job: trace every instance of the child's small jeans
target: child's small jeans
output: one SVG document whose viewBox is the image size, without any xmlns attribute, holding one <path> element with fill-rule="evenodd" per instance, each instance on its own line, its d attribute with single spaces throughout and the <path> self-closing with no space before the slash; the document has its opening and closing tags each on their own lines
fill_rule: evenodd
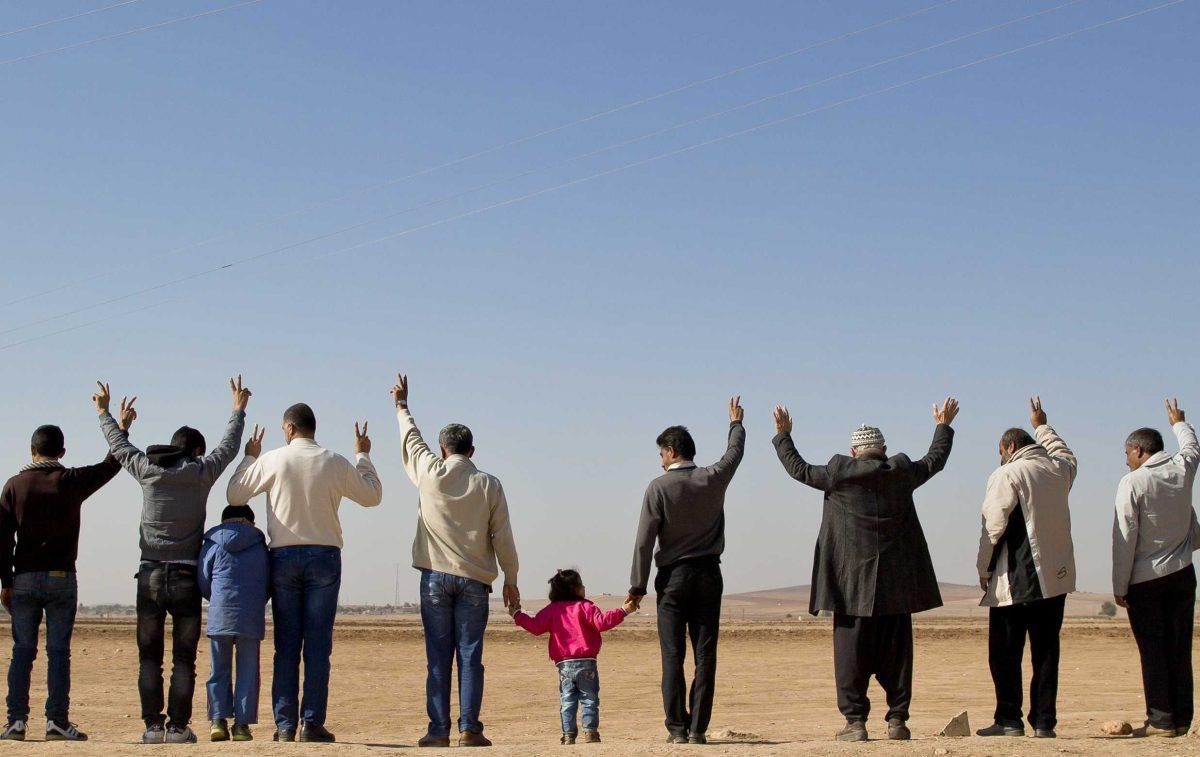
<svg viewBox="0 0 1200 757">
<path fill-rule="evenodd" d="M 596 659 L 572 659 L 556 663 L 559 671 L 562 731 L 565 735 L 577 736 L 576 718 L 577 710 L 582 709 L 580 718 L 584 732 L 599 731 L 599 679 Z"/>
<path fill-rule="evenodd" d="M 207 684 L 209 720 L 233 718 L 235 723 L 250 725 L 258 722 L 257 711 L 260 687 L 259 658 L 260 640 L 248 637 L 221 636 L 210 638 L 211 656 L 211 673 Z M 236 675 L 234 668 L 236 656 Z"/>
</svg>

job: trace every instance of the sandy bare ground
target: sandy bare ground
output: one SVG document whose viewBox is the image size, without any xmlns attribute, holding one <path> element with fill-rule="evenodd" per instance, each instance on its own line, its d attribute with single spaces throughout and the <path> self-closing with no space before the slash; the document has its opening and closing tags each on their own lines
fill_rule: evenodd
<svg viewBox="0 0 1200 757">
<path fill-rule="evenodd" d="M 557 679 L 543 642 L 512 627 L 507 616 L 493 616 L 486 649 L 487 681 L 483 718 L 497 753 L 511 755 L 559 754 L 568 749 L 600 755 L 713 753 L 763 755 L 880 753 L 933 755 L 1048 754 L 1073 753 L 1200 754 L 1200 738 L 1140 740 L 1099 738 L 1098 724 L 1111 719 L 1138 720 L 1143 707 L 1135 646 L 1123 621 L 1069 621 L 1065 635 L 1060 698 L 1060 739 L 1054 741 L 934 738 L 933 734 L 955 713 L 967 708 L 974 728 L 990 722 L 992 695 L 985 654 L 985 625 L 975 620 L 919 622 L 916 635 L 917 663 L 912 742 L 842 745 L 829 739 L 842 722 L 835 706 L 828 621 L 728 625 L 722 635 L 717 697 L 712 730 L 754 734 L 743 740 L 716 740 L 707 747 L 666 745 L 661 710 L 657 640 L 651 619 L 633 619 L 607 636 L 601 657 L 603 745 L 558 746 Z M 335 650 L 329 727 L 340 737 L 337 746 L 270 743 L 269 640 L 263 651 L 264 687 L 255 743 L 147 747 L 140 744 L 134 635 L 131 623 L 83 621 L 76 630 L 72 716 L 93 738 L 88 744 L 0 743 L 3 755 L 32 750 L 42 754 L 143 754 L 150 749 L 180 753 L 295 754 L 317 752 L 349 756 L 410 752 L 425 728 L 423 640 L 413 620 L 352 620 L 339 623 Z M 202 654 L 195 702 L 200 735 L 205 738 L 203 681 L 208 669 L 207 654 Z M 44 694 L 44 657 L 35 666 L 34 713 L 40 713 Z M 883 735 L 882 708 L 869 725 L 874 736 Z M 40 718 L 34 718 L 32 733 L 40 738 Z M 882 704 L 882 692 L 872 688 L 874 701 Z"/>
</svg>

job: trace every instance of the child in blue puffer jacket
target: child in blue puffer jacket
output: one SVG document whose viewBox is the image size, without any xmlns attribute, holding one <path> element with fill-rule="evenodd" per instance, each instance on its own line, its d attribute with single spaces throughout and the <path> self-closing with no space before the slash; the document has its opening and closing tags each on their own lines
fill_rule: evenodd
<svg viewBox="0 0 1200 757">
<path fill-rule="evenodd" d="M 250 725 L 256 723 L 260 681 L 259 670 L 259 646 L 265 634 L 265 607 L 269 594 L 269 555 L 264 534 L 254 526 L 254 512 L 249 506 L 227 506 L 222 513 L 222 523 L 205 533 L 200 555 L 199 583 L 203 596 L 209 599 L 207 629 L 211 650 L 211 671 L 207 686 L 211 741 L 225 741 L 231 737 L 227 719 L 234 718 L 232 737 L 235 741 L 252 741 Z M 236 686 L 232 684 L 236 651 Z"/>
</svg>

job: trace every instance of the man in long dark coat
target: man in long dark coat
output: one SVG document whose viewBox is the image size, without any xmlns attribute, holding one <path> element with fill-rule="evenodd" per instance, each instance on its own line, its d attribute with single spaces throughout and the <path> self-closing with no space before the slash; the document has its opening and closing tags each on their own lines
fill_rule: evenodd
<svg viewBox="0 0 1200 757">
<path fill-rule="evenodd" d="M 911 614 L 943 605 L 926 542 L 913 501 L 913 492 L 946 466 L 954 433 L 950 425 L 959 410 L 957 401 L 948 397 L 941 407 L 934 405 L 935 433 L 927 455 L 915 463 L 905 454 L 887 457 L 885 440 L 879 429 L 864 425 L 852 434 L 850 456 L 836 455 L 825 466 L 811 465 L 800 456 L 791 438 L 792 420 L 787 409 L 777 406 L 774 413 L 777 434 L 772 442 L 785 469 L 796 480 L 824 492 L 823 515 L 815 554 L 809 611 L 814 615 L 827 610 L 834 614 L 834 659 L 839 708 L 848 724 L 835 738 L 844 741 L 866 741 L 866 721 L 871 707 L 866 690 L 873 674 L 887 694 L 888 739 L 910 739 L 907 723 L 911 693 L 913 651 Z"/>
</svg>

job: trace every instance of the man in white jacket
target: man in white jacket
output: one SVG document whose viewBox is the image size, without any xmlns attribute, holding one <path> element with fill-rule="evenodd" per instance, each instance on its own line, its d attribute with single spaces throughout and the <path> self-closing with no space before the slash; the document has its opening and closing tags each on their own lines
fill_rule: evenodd
<svg viewBox="0 0 1200 757">
<path fill-rule="evenodd" d="M 1060 638 L 1066 595 L 1075 590 L 1075 569 L 1068 497 L 1076 476 L 1077 462 L 1073 453 L 1049 425 L 1039 397 L 1030 400 L 1031 420 L 1037 441 L 1021 428 L 1010 429 L 1002 435 L 999 448 L 1002 464 L 989 477 L 983 509 L 983 527 L 977 563 L 981 587 L 985 593 L 980 605 L 989 607 L 989 663 L 997 698 L 993 725 L 976 732 L 981 736 L 1024 736 L 1022 717 L 1022 659 L 1028 635 L 1033 666 L 1028 717 L 1037 738 L 1055 738 Z"/>
<path fill-rule="evenodd" d="M 1113 537 L 1113 580 L 1115 603 L 1127 609 L 1131 628 L 1139 647 L 1147 715 L 1146 723 L 1134 731 L 1134 736 L 1186 736 L 1193 717 L 1192 651 L 1196 581 L 1192 552 L 1200 546 L 1200 529 L 1192 503 L 1192 488 L 1200 458 L 1200 442 L 1176 400 L 1167 402 L 1168 418 L 1181 449 L 1174 457 L 1165 452 L 1162 434 L 1148 427 L 1131 433 L 1125 442 L 1126 462 L 1130 470 L 1118 486 Z"/>
<path fill-rule="evenodd" d="M 364 422 L 361 432 L 355 423 L 355 463 L 315 443 L 316 418 L 310 406 L 301 403 L 288 408 L 282 420 L 286 446 L 261 455 L 263 433 L 256 426 L 245 448 L 245 457 L 228 483 L 227 498 L 230 505 L 243 505 L 262 492 L 267 494 L 268 535 L 271 558 L 272 598 L 275 651 L 272 696 L 277 741 L 301 741 L 332 742 L 335 738 L 325 727 L 333 632 L 341 575 L 342 532 L 338 513 L 341 500 L 346 497 L 366 508 L 379 505 L 383 496 L 380 480 L 369 457 L 371 445 Z M 303 702 L 299 701 L 301 656 L 304 661 Z"/>
</svg>

